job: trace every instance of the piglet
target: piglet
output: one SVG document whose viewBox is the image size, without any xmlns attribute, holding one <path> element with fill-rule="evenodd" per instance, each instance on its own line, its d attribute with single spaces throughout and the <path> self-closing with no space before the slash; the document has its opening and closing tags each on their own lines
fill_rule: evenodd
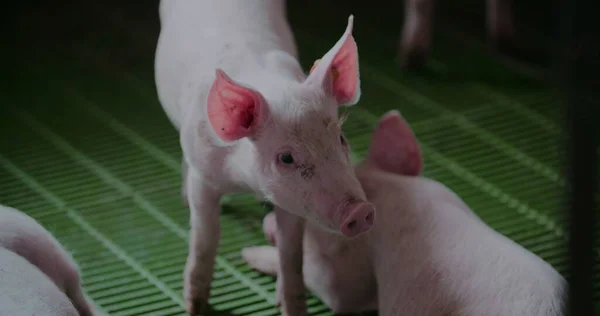
<svg viewBox="0 0 600 316">
<path fill-rule="evenodd" d="M 27 215 L 13 208 L 0 205 L 0 315 L 70 315 L 91 316 L 96 314 L 95 309 L 86 297 L 81 287 L 78 267 L 70 255 L 50 233 L 35 220 Z"/>
<path fill-rule="evenodd" d="M 336 313 L 351 313 L 378 309 L 380 315 L 432 315 L 491 316 L 502 315 L 553 316 L 562 315 L 566 286 L 564 278 L 549 264 L 511 240 L 490 228 L 454 193 L 440 183 L 420 176 L 422 163 L 419 146 L 410 128 L 397 111 L 390 111 L 381 118 L 373 134 L 367 158 L 356 166 L 356 172 L 369 200 L 376 206 L 378 213 L 374 226 L 369 232 L 354 239 L 345 239 L 307 223 L 304 238 L 304 274 L 306 285 Z M 250 266 L 265 273 L 276 275 L 279 258 L 275 247 L 259 246 L 242 249 L 242 256 Z M 264 218 L 263 228 L 270 241 L 278 247 L 280 242 L 275 234 L 277 224 L 271 212 Z"/>
<path fill-rule="evenodd" d="M 219 201 L 222 195 L 237 192 L 248 192 L 275 205 L 281 263 L 277 291 L 277 301 L 285 315 L 306 315 L 305 292 L 302 276 L 302 237 L 305 219 L 326 230 L 349 237 L 354 237 L 369 230 L 375 217 L 373 205 L 368 202 L 352 168 L 347 140 L 343 135 L 337 107 L 357 104 L 360 94 L 357 46 L 352 36 L 353 16 L 349 17 L 345 32 L 307 77 L 298 61 L 295 41 L 286 18 L 285 0 L 179 0 L 161 2 L 159 8 L 161 28 L 156 50 L 155 77 L 159 100 L 171 122 L 179 131 L 183 157 L 182 169 L 183 181 L 182 193 L 190 209 L 190 244 L 184 279 L 184 296 L 187 312 L 193 315 L 204 308 L 209 297 L 216 253 L 220 236 Z"/>
<path fill-rule="evenodd" d="M 404 0 L 405 5 L 404 14 L 404 23 L 399 48 L 399 60 L 403 68 L 417 68 L 423 66 L 430 52 L 432 44 L 434 0 Z M 511 9 L 511 0 L 486 0 L 487 9 L 487 27 L 493 49 L 504 50 L 509 48 L 510 42 L 514 35 L 514 30 L 513 19 Z"/>
</svg>

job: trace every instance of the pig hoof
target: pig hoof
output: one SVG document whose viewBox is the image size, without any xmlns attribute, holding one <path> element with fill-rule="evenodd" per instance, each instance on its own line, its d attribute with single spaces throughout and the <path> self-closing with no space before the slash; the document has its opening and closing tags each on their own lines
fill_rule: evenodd
<svg viewBox="0 0 600 316">
<path fill-rule="evenodd" d="M 193 297 L 193 295 L 186 295 L 185 302 L 185 308 L 187 313 L 191 316 L 195 316 L 200 314 L 206 311 L 208 307 L 208 303 L 207 299 L 198 297 Z"/>
<path fill-rule="evenodd" d="M 184 290 L 185 306 L 186 310 L 189 315 L 193 316 L 197 315 L 206 311 L 208 306 L 208 299 L 210 291 L 210 286 L 202 286 L 196 285 L 191 283 L 186 280 L 184 286 Z"/>
<path fill-rule="evenodd" d="M 400 55 L 399 62 L 401 69 L 406 71 L 422 69 L 425 65 L 427 61 L 428 53 L 426 50 L 417 49 L 419 50 L 411 50 L 404 52 Z"/>
</svg>

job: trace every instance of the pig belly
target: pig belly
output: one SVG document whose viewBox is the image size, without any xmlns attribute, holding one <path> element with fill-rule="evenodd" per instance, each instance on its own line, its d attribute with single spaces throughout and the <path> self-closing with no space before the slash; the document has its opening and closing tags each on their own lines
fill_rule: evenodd
<svg viewBox="0 0 600 316">
<path fill-rule="evenodd" d="M 34 315 L 57 316 L 77 316 L 78 314 L 68 297 L 43 273 L 25 259 L 10 251 L 0 247 L 0 315 L 13 316 L 29 316 Z"/>
</svg>

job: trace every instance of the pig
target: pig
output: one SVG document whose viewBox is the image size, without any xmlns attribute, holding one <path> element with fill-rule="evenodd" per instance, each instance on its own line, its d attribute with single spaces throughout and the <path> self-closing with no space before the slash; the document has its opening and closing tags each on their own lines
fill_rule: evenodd
<svg viewBox="0 0 600 316">
<path fill-rule="evenodd" d="M 90 316 L 97 315 L 95 308 L 88 300 L 81 287 L 79 269 L 71 256 L 51 234 L 34 219 L 18 210 L 8 206 L 0 205 L 0 311 L 0 315 L 23 315 L 18 313 L 5 313 L 6 310 L 17 310 L 28 315 L 38 314 L 32 312 L 36 309 L 40 315 L 71 315 Z"/>
<path fill-rule="evenodd" d="M 567 282 L 551 265 L 485 224 L 455 193 L 440 183 L 420 176 L 422 167 L 420 147 L 410 128 L 397 111 L 390 111 L 381 117 L 374 132 L 366 159 L 356 166 L 356 173 L 368 198 L 377 208 L 377 219 L 369 232 L 352 239 L 344 239 L 307 222 L 304 238 L 304 277 L 308 288 L 336 313 L 353 313 L 378 310 L 380 315 L 459 315 L 464 316 L 499 315 L 562 316 Z M 244 248 L 241 255 L 250 266 L 264 273 L 277 276 L 279 239 L 275 233 L 278 224 L 273 217 L 272 212 L 263 219 L 263 231 L 273 246 L 257 246 Z"/>
<path fill-rule="evenodd" d="M 325 230 L 347 237 L 355 237 L 369 230 L 375 218 L 375 208 L 367 200 L 353 170 L 348 142 L 342 131 L 338 107 L 356 105 L 361 95 L 357 45 L 352 35 L 353 15 L 349 17 L 345 32 L 330 50 L 324 54 L 312 72 L 305 74 L 298 61 L 296 43 L 286 17 L 286 0 L 179 0 L 159 2 L 160 28 L 155 57 L 155 79 L 158 98 L 171 123 L 179 132 L 182 151 L 182 194 L 190 210 L 190 241 L 184 276 L 184 298 L 186 311 L 192 315 L 206 308 L 220 235 L 219 202 L 222 195 L 234 193 L 250 193 L 273 204 L 279 229 L 280 277 L 277 283 L 276 303 L 285 315 L 306 315 L 305 290 L 302 277 L 302 242 L 305 222 L 309 221 Z"/>
<path fill-rule="evenodd" d="M 79 315 L 77 311 L 67 296 L 43 273 L 24 258 L 4 248 L 0 248 L 0 315 L 13 316 L 45 315 L 50 316 L 75 316 Z"/>
<path fill-rule="evenodd" d="M 403 69 L 413 69 L 422 67 L 425 63 L 431 49 L 431 40 L 433 28 L 433 20 L 434 0 L 405 0 L 404 19 L 404 23 L 401 36 L 399 43 L 399 61 Z M 487 28 L 491 40 L 492 48 L 500 51 L 510 49 L 510 44 L 515 32 L 514 28 L 513 17 L 511 11 L 511 0 L 487 0 Z"/>
</svg>

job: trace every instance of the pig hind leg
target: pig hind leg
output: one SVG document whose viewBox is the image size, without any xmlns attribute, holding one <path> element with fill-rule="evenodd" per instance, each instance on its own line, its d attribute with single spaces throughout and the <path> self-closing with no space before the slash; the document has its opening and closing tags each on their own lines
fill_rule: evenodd
<svg viewBox="0 0 600 316">
<path fill-rule="evenodd" d="M 433 22 L 432 20 L 434 0 L 405 0 L 405 16 L 400 43 L 400 49 L 399 60 L 401 67 L 405 69 L 422 67 L 425 63 L 430 51 Z"/>
<path fill-rule="evenodd" d="M 222 194 L 217 192 L 203 184 L 203 179 L 199 175 L 192 173 L 188 173 L 186 185 L 190 209 L 190 222 L 191 228 L 190 237 L 189 252 L 185 268 L 184 283 L 184 295 L 186 310 L 190 315 L 195 315 L 204 310 L 207 306 L 217 250 L 220 237 L 220 223 L 219 219 L 220 211 L 220 206 L 219 201 Z"/>
<path fill-rule="evenodd" d="M 279 255 L 276 247 L 270 246 L 255 246 L 253 247 L 247 247 L 242 250 L 242 256 L 249 266 L 258 271 L 262 273 L 267 274 L 272 276 L 276 276 L 279 268 Z"/>
<path fill-rule="evenodd" d="M 514 35 L 514 27 L 510 0 L 487 0 L 487 25 L 492 47 L 493 48 L 499 51 L 510 52 L 511 42 Z"/>
</svg>

